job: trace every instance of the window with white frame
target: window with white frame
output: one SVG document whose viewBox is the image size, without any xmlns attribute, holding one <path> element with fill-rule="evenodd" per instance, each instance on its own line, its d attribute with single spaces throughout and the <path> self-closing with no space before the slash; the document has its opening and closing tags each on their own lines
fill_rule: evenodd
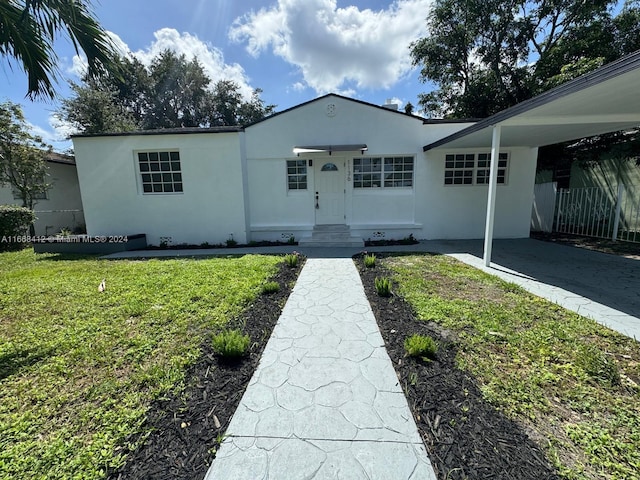
<svg viewBox="0 0 640 480">
<path fill-rule="evenodd" d="M 384 157 L 384 187 L 413 187 L 413 172 L 414 164 L 413 157 L 407 156 L 402 157 Z"/>
<path fill-rule="evenodd" d="M 141 176 L 142 191 L 146 194 L 155 193 L 179 193 L 183 192 L 183 184 L 180 160 L 180 156 L 178 151 L 151 151 L 147 152 L 138 152 L 138 159 L 139 169 Z"/>
<path fill-rule="evenodd" d="M 447 154 L 445 162 L 445 185 L 458 184 L 456 185 L 469 184 L 473 184 L 473 176 L 475 168 L 475 154 Z"/>
<path fill-rule="evenodd" d="M 363 188 L 390 188 L 413 187 L 414 158 L 410 156 L 398 156 L 396 157 L 362 157 L 353 159 L 353 187 L 358 189 Z"/>
<path fill-rule="evenodd" d="M 490 153 L 468 153 L 464 154 L 447 154 L 445 157 L 445 162 L 444 185 L 480 185 L 489 183 L 491 158 Z M 497 184 L 507 184 L 508 170 L 509 153 L 500 153 L 498 159 Z"/>
<path fill-rule="evenodd" d="M 489 184 L 491 157 L 490 153 L 480 153 L 478 155 L 476 181 L 477 184 Z M 505 184 L 507 177 L 508 157 L 508 153 L 499 153 L 497 175 L 497 184 Z"/>
<path fill-rule="evenodd" d="M 287 182 L 289 190 L 307 190 L 307 160 L 287 160 Z"/>
</svg>

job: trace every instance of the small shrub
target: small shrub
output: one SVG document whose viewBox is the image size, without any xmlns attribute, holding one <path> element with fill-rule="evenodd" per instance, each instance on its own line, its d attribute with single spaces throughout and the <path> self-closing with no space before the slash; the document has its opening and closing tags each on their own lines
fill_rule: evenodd
<svg viewBox="0 0 640 480">
<path fill-rule="evenodd" d="M 376 261 L 376 256 L 373 254 L 366 254 L 364 257 L 364 264 L 366 268 L 371 268 L 375 267 Z"/>
<path fill-rule="evenodd" d="M 233 247 L 237 246 L 238 242 L 231 237 L 225 241 L 227 247 Z"/>
<path fill-rule="evenodd" d="M 403 238 L 400 242 L 401 244 L 410 245 L 414 244 L 419 243 L 415 238 L 412 232 L 411 234 L 410 232 L 409 236 Z"/>
<path fill-rule="evenodd" d="M 618 367 L 614 360 L 606 356 L 601 350 L 594 346 L 590 345 L 580 348 L 577 353 L 576 364 L 581 368 L 591 377 L 602 383 L 612 386 L 620 385 L 620 375 Z"/>
<path fill-rule="evenodd" d="M 228 330 L 218 334 L 213 337 L 213 349 L 217 354 L 226 359 L 236 359 L 246 355 L 250 341 L 250 337 L 237 330 Z"/>
<path fill-rule="evenodd" d="M 35 215 L 33 211 L 27 208 L 11 205 L 0 205 L 0 250 L 11 250 L 20 249 L 27 241 L 27 237 L 29 234 L 29 226 L 35 221 Z"/>
<path fill-rule="evenodd" d="M 299 258 L 299 254 L 296 252 L 291 253 L 293 254 L 289 254 L 285 255 L 284 260 L 285 264 L 290 268 L 294 268 L 298 266 Z"/>
<path fill-rule="evenodd" d="M 391 289 L 392 283 L 390 278 L 384 277 L 375 277 L 375 287 L 378 295 L 384 297 L 389 297 L 391 294 Z"/>
<path fill-rule="evenodd" d="M 409 356 L 421 358 L 424 360 L 434 359 L 438 349 L 438 344 L 432 337 L 415 334 L 406 339 L 404 343 L 405 350 Z"/>
<path fill-rule="evenodd" d="M 263 284 L 262 289 L 262 293 L 265 294 L 269 294 L 278 292 L 280 289 L 280 285 L 275 281 L 270 281 Z"/>
<path fill-rule="evenodd" d="M 288 244 L 293 245 L 296 243 L 295 236 L 290 236 L 287 241 Z"/>
</svg>

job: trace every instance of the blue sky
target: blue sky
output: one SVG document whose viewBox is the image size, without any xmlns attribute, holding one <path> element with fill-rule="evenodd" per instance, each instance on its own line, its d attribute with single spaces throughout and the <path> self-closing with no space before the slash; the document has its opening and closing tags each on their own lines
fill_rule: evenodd
<svg viewBox="0 0 640 480">
<path fill-rule="evenodd" d="M 103 0 L 93 2 L 94 13 L 121 50 L 130 52 L 147 63 L 159 52 L 168 48 L 188 56 L 197 55 L 214 81 L 222 78 L 236 80 L 247 96 L 253 88 L 263 88 L 263 99 L 282 110 L 331 91 L 378 104 L 391 97 L 402 106 L 409 101 L 416 105 L 418 93 L 426 91 L 428 86 L 420 82 L 417 70 L 411 66 L 408 44 L 426 34 L 425 26 L 431 0 L 241 0 Z M 8 99 L 22 105 L 27 119 L 38 133 L 57 150 L 68 148 L 71 143 L 63 139 L 70 132 L 52 116 L 58 107 L 56 102 L 31 101 L 25 98 L 26 76 L 17 65 L 4 58 L 0 60 L 0 100 Z M 62 98 L 69 94 L 67 80 L 78 80 L 83 64 L 68 40 L 60 38 L 55 44 L 60 74 L 57 90 Z"/>
</svg>

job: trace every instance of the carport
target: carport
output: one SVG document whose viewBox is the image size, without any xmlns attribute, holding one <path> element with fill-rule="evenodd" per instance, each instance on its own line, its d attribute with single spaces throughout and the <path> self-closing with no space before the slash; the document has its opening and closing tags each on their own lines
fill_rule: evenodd
<svg viewBox="0 0 640 480">
<path fill-rule="evenodd" d="M 485 267 L 490 265 L 492 252 L 497 176 L 497 157 L 501 147 L 540 147 L 640 126 L 640 50 L 522 103 L 500 112 L 456 133 L 423 147 L 423 151 L 446 148 L 491 147 L 490 179 L 488 192 L 483 257 Z"/>
</svg>

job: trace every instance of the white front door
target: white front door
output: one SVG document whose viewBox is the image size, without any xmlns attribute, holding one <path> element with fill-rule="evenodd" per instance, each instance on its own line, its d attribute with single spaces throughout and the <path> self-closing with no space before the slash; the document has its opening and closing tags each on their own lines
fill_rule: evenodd
<svg viewBox="0 0 640 480">
<path fill-rule="evenodd" d="M 315 194 L 316 210 L 316 224 L 320 225 L 335 224 L 345 224 L 345 162 L 343 158 L 327 157 L 329 158 L 314 159 Z"/>
</svg>

